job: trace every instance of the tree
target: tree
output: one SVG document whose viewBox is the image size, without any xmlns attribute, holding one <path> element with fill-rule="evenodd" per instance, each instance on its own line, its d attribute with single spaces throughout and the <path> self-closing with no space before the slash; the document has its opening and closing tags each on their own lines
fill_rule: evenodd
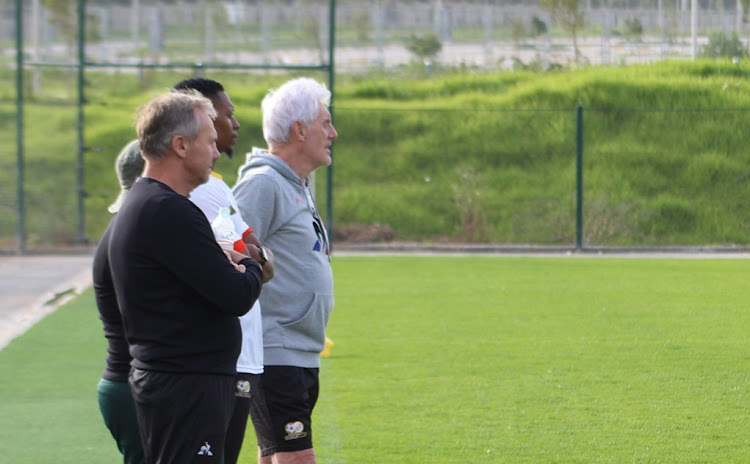
<svg viewBox="0 0 750 464">
<path fill-rule="evenodd" d="M 535 15 L 532 19 L 531 23 L 532 33 L 534 37 L 538 37 L 547 33 L 547 26 L 545 22 Z"/>
<path fill-rule="evenodd" d="M 50 12 L 49 23 L 58 28 L 62 36 L 69 41 L 75 40 L 78 36 L 78 2 L 66 0 L 42 0 L 42 6 Z M 87 12 L 86 19 L 87 25 L 86 36 L 86 40 L 90 42 L 94 42 L 100 39 L 96 23 L 97 17 L 92 12 Z"/>
<path fill-rule="evenodd" d="M 741 20 L 743 24 L 748 24 L 746 23 L 750 22 L 750 18 L 748 18 L 748 12 L 750 9 L 750 0 L 740 0 L 740 1 L 742 8 L 742 15 Z M 750 50 L 750 36 L 746 41 L 748 50 Z"/>
<path fill-rule="evenodd" d="M 412 34 L 407 40 L 406 49 L 418 57 L 422 61 L 432 58 L 438 54 L 442 49 L 442 44 L 435 33 L 430 33 L 424 36 L 419 36 Z"/>
<path fill-rule="evenodd" d="M 542 8 L 550 12 L 555 20 L 572 36 L 575 58 L 575 62 L 579 63 L 582 56 L 578 47 L 577 40 L 579 34 L 585 24 L 585 0 L 540 0 Z"/>
<path fill-rule="evenodd" d="M 624 24 L 624 33 L 626 40 L 631 41 L 639 41 L 643 34 L 643 27 L 641 22 L 639 18 L 634 17 L 629 19 L 625 19 Z"/>
<path fill-rule="evenodd" d="M 519 48 L 523 39 L 527 34 L 525 26 L 523 19 L 517 16 L 512 16 L 509 21 L 509 28 L 510 34 L 516 47 Z"/>
<path fill-rule="evenodd" d="M 356 30 L 356 34 L 358 41 L 361 45 L 366 45 L 369 43 L 373 28 L 369 12 L 365 9 L 363 9 L 353 14 L 352 21 Z"/>
<path fill-rule="evenodd" d="M 702 47 L 701 56 L 708 57 L 735 57 L 739 58 L 747 56 L 747 52 L 738 36 L 737 32 L 728 33 L 722 32 L 715 32 L 710 35 L 708 44 Z"/>
</svg>

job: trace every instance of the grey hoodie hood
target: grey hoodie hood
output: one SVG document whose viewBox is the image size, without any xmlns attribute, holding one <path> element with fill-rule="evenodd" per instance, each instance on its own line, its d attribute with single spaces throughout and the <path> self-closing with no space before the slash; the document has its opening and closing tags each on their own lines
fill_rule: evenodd
<svg viewBox="0 0 750 464">
<path fill-rule="evenodd" d="M 249 171 L 260 167 L 267 166 L 271 167 L 289 181 L 302 187 L 305 186 L 303 182 L 287 163 L 271 153 L 266 149 L 257 147 L 253 147 L 251 152 L 246 154 L 246 162 L 238 170 L 238 181 Z"/>
</svg>

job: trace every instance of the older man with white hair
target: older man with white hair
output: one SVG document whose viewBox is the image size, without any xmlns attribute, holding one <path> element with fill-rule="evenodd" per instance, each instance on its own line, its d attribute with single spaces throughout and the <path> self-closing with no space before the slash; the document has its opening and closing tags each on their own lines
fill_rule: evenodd
<svg viewBox="0 0 750 464">
<path fill-rule="evenodd" d="M 316 462 L 312 439 L 311 415 L 318 397 L 319 385 L 318 376 L 321 352 L 325 347 L 325 330 L 333 305 L 333 278 L 330 264 L 328 236 L 315 204 L 311 189 L 309 177 L 317 168 L 331 164 L 331 145 L 338 135 L 327 107 L 330 103 L 331 92 L 323 85 L 310 78 L 297 78 L 268 93 L 262 103 L 264 137 L 268 146 L 267 150 L 255 148 L 240 169 L 240 177 L 233 191 L 241 213 L 253 218 L 253 227 L 259 239 L 275 252 L 276 264 L 274 279 L 266 284 L 261 297 L 264 350 L 264 367 L 259 390 L 250 403 L 254 417 L 263 416 L 263 424 L 255 424 L 259 447 L 259 462 L 279 464 L 296 463 L 312 464 Z"/>
</svg>

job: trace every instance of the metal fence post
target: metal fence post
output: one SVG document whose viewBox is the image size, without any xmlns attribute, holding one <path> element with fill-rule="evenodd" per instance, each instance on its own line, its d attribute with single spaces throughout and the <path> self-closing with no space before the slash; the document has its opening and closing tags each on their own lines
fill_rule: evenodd
<svg viewBox="0 0 750 464">
<path fill-rule="evenodd" d="M 329 65 L 328 69 L 329 75 L 329 89 L 331 93 L 330 109 L 332 124 L 334 119 L 334 95 L 335 73 L 334 61 L 335 45 L 335 23 L 336 4 L 335 0 L 330 0 L 329 9 Z M 333 251 L 333 193 L 332 189 L 334 165 L 333 160 L 327 170 L 327 178 L 326 193 L 327 197 L 326 204 L 326 212 L 327 232 L 329 235 L 329 252 Z M 331 156 L 333 156 L 334 147 L 330 146 Z"/>
<path fill-rule="evenodd" d="M 78 0 L 78 105 L 78 122 L 77 126 L 78 138 L 77 172 L 77 196 L 78 218 L 78 226 L 76 242 L 80 244 L 88 243 L 85 233 L 85 210 L 84 199 L 85 195 L 84 174 L 84 160 L 85 144 L 84 131 L 85 117 L 84 113 L 85 97 L 84 93 L 85 79 L 85 64 L 86 18 L 86 0 Z"/>
<path fill-rule="evenodd" d="M 24 174 L 24 145 L 23 141 L 24 129 L 24 120 L 23 89 L 24 85 L 23 68 L 24 64 L 23 49 L 23 0 L 15 0 L 16 19 L 15 17 L 16 26 L 16 99 L 17 113 L 16 118 L 17 124 L 16 128 L 17 136 L 17 200 L 18 224 L 17 228 L 18 240 L 18 250 L 19 254 L 24 254 L 26 246 L 25 215 Z"/>
<path fill-rule="evenodd" d="M 583 115 L 583 106 L 578 103 L 577 108 L 576 139 L 576 250 L 581 251 L 583 247 L 583 220 L 582 216 L 583 200 Z"/>
</svg>

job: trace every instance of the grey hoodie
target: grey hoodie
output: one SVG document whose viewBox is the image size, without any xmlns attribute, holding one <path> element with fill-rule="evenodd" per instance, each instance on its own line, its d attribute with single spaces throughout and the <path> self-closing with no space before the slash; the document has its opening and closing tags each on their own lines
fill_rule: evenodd
<svg viewBox="0 0 750 464">
<path fill-rule="evenodd" d="M 307 178 L 303 181 L 284 161 L 262 149 L 254 148 L 247 156 L 246 163 L 240 167 L 238 179 L 233 191 L 242 216 L 264 245 L 273 251 L 275 259 L 275 274 L 272 280 L 264 284 L 260 298 L 262 318 L 265 365 L 282 365 L 313 368 L 320 366 L 320 352 L 324 349 L 326 325 L 333 307 L 333 277 L 330 262 L 327 232 L 317 212 Z"/>
</svg>

